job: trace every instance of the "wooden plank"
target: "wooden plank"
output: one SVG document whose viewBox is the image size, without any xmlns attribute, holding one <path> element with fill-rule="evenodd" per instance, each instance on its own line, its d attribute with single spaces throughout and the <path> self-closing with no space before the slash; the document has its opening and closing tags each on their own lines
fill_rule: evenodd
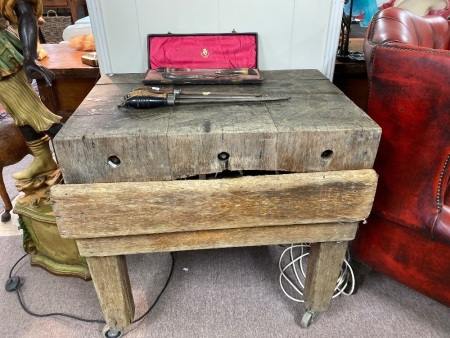
<svg viewBox="0 0 450 338">
<path fill-rule="evenodd" d="M 84 239 L 78 239 L 77 244 L 81 256 L 106 256 L 124 254 L 133 254 L 155 252 L 176 251 L 249 246 L 284 244 L 289 244 L 302 242 L 343 241 L 348 241 L 353 239 L 356 233 L 358 223 L 331 223 L 327 224 L 316 224 L 263 227 L 217 230 L 211 230 L 145 235 Z"/>
<path fill-rule="evenodd" d="M 252 111 L 247 110 L 243 111 L 240 105 L 219 105 L 213 113 L 203 114 L 201 109 L 206 106 L 195 106 L 185 107 L 181 113 L 171 117 L 167 137 L 167 145 L 170 161 L 172 177 L 179 178 L 193 176 L 199 174 L 219 173 L 225 170 L 272 170 L 277 167 L 276 156 L 277 131 L 274 125 L 268 109 L 264 104 L 255 104 Z M 229 157 L 228 161 L 222 161 L 217 157 L 221 153 L 227 153 Z"/>
<path fill-rule="evenodd" d="M 134 317 L 134 304 L 125 257 L 122 255 L 121 256 L 103 257 L 88 257 L 87 260 L 91 275 L 100 303 L 105 320 L 110 328 L 124 328 L 130 324 Z"/>
<path fill-rule="evenodd" d="M 342 95 L 318 95 L 314 94 L 307 97 L 295 98 L 282 106 L 271 106 L 271 113 L 277 132 L 277 166 L 279 170 L 298 172 L 365 169 L 372 168 L 377 151 L 381 135 L 381 129 L 357 106 L 349 103 L 349 99 Z M 299 118 L 302 123 L 297 123 Z"/>
<path fill-rule="evenodd" d="M 156 112 L 144 113 L 142 117 L 133 118 L 133 114 L 122 111 L 116 107 L 123 97 L 123 93 L 135 87 L 132 85 L 120 85 L 112 87 L 95 86 L 93 90 L 94 95 L 89 95 L 54 139 L 55 150 L 66 183 L 74 183 L 113 182 L 142 181 L 152 179 L 166 180 L 171 179 L 171 174 L 166 137 L 170 116 Z M 151 129 L 142 124 L 141 118 L 145 118 L 149 114 L 153 114 Z M 108 162 L 113 155 L 121 160 L 120 166 L 112 167 Z M 111 101 L 111 94 L 116 98 Z"/>
<path fill-rule="evenodd" d="M 190 231 L 280 225 L 343 222 L 355 222 L 366 218 L 370 212 L 376 188 L 377 176 L 373 170 L 348 171 L 244 177 L 232 179 L 204 180 L 188 180 L 157 182 L 132 182 L 128 183 L 71 185 L 65 184 L 52 187 L 51 194 L 61 237 L 86 238 Z"/>
<path fill-rule="evenodd" d="M 306 308 L 316 312 L 326 311 L 329 307 L 343 261 L 348 242 L 344 241 L 342 242 L 335 242 L 313 243 L 312 242 L 308 258 L 307 274 L 305 284 L 305 298 Z"/>
</svg>

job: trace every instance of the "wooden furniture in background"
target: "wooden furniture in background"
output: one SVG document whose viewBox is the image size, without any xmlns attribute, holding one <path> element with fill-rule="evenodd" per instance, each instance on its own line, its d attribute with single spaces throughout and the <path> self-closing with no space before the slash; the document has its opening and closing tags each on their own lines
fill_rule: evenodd
<svg viewBox="0 0 450 338">
<path fill-rule="evenodd" d="M 316 312 L 326 311 L 329 307 L 348 242 L 355 236 L 359 221 L 365 219 L 370 212 L 378 177 L 372 169 L 381 133 L 380 128 L 324 76 L 317 70 L 264 71 L 264 83 L 257 86 L 189 86 L 190 91 L 234 91 L 290 96 L 290 100 L 271 103 L 190 105 L 143 110 L 117 107 L 124 95 L 142 84 L 143 74 L 116 74 L 103 76 L 53 141 L 66 184 L 53 186 L 51 192 L 58 227 L 62 237 L 75 239 L 81 255 L 86 257 L 107 325 L 106 330 L 121 331 L 130 324 L 134 316 L 134 304 L 124 255 L 154 252 L 307 242 L 312 243 L 305 287 L 306 310 L 301 326 L 308 326 Z M 231 179 L 214 179 L 215 173 L 242 172 L 244 176 Z M 184 179 L 190 177 L 207 179 Z"/>
<path fill-rule="evenodd" d="M 87 15 L 86 6 L 86 0 L 43 0 L 43 7 L 47 9 L 65 8 L 69 8 L 71 13 L 73 23 L 79 19 Z"/>
<path fill-rule="evenodd" d="M 344 94 L 348 97 L 357 105 L 367 113 L 367 108 L 369 89 L 366 68 L 366 61 L 341 61 L 337 60 L 335 66 L 335 70 L 333 79 L 333 83 L 344 92 Z M 349 44 L 349 50 L 362 53 L 364 38 L 351 38 Z"/>
<path fill-rule="evenodd" d="M 41 64 L 54 72 L 56 77 L 52 86 L 48 87 L 42 77 L 36 80 L 41 99 L 50 111 L 63 117 L 63 122 L 65 122 L 77 108 L 94 86 L 100 75 L 99 68 L 86 65 L 81 62 L 81 56 L 87 52 L 78 51 L 66 44 L 43 44 L 42 48 L 49 52 L 49 55 L 41 61 Z"/>
<path fill-rule="evenodd" d="M 4 182 L 3 175 L 3 168 L 18 163 L 28 154 L 30 154 L 30 148 L 28 147 L 22 134 L 12 118 L 7 120 L 0 120 L 0 197 L 4 204 L 4 211 L 1 215 L 1 222 L 8 222 L 12 218 L 10 213 L 13 208 L 13 206 Z"/>
</svg>

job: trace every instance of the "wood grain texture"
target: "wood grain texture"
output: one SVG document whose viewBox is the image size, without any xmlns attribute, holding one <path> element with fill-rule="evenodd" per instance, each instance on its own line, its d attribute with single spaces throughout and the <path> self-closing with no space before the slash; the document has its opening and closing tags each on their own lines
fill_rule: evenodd
<svg viewBox="0 0 450 338">
<path fill-rule="evenodd" d="M 105 320 L 110 328 L 124 328 L 130 324 L 134 316 L 134 302 L 131 289 L 126 261 L 125 256 L 98 257 L 90 257 L 86 259 L 91 273 L 92 278 L 100 303 Z"/>
<path fill-rule="evenodd" d="M 305 298 L 306 308 L 319 312 L 326 311 L 329 307 L 343 261 L 348 244 L 345 240 L 341 242 L 335 242 L 313 243 L 312 242 L 308 258 L 307 274 L 305 284 Z"/>
<path fill-rule="evenodd" d="M 67 44 L 43 44 L 42 48 L 48 52 L 50 55 L 42 60 L 41 64 L 52 71 L 55 75 L 55 79 L 49 88 L 44 79 L 38 74 L 36 80 L 41 100 L 50 111 L 63 117 L 63 123 L 67 120 L 78 107 L 94 86 L 100 75 L 99 67 L 92 67 L 82 63 L 81 58 L 87 52 L 78 51 Z"/>
<path fill-rule="evenodd" d="M 131 182 L 108 184 L 65 184 L 52 187 L 51 195 L 61 237 L 78 238 L 88 238 L 218 229 L 281 225 L 341 222 L 355 222 L 366 218 L 370 212 L 376 188 L 377 176 L 373 170 L 362 170 L 245 177 L 230 179 L 165 181 L 157 182 Z"/>
<path fill-rule="evenodd" d="M 88 52 L 79 51 L 67 44 L 41 44 L 42 48 L 50 54 L 45 58 L 39 62 L 47 68 L 53 71 L 58 78 L 68 77 L 89 78 L 93 78 L 100 77 L 100 72 L 98 67 L 93 67 L 82 63 L 81 56 L 85 55 Z M 40 78 L 39 74 L 36 75 Z"/>
<path fill-rule="evenodd" d="M 223 91 L 261 93 L 265 95 L 289 96 L 291 100 L 265 103 L 191 105 L 142 110 L 117 107 L 126 93 L 142 85 L 143 74 L 125 74 L 102 77 L 54 140 L 55 148 L 66 183 L 144 182 L 154 180 L 169 180 L 197 175 L 221 172 L 225 164 L 218 159 L 218 153 L 226 152 L 231 156 L 225 165 L 228 170 L 280 170 L 294 172 L 365 169 L 372 167 L 382 130 L 360 109 L 317 70 L 264 71 L 264 84 L 256 86 L 190 86 L 189 91 Z M 107 164 L 109 156 L 117 156 L 121 161 L 120 166 L 113 168 Z"/>
<path fill-rule="evenodd" d="M 330 223 L 328 224 L 309 224 L 282 226 L 260 227 L 218 230 L 211 230 L 145 235 L 84 239 L 77 239 L 78 248 L 82 256 L 106 256 L 124 254 L 133 254 L 155 252 L 178 251 L 249 246 L 287 244 L 306 242 L 304 243 L 331 241 L 348 241 L 353 239 L 357 231 L 358 223 Z"/>
</svg>

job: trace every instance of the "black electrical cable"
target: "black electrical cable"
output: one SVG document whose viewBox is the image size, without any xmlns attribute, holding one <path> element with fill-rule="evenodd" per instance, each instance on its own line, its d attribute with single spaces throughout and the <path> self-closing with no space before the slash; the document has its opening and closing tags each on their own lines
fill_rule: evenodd
<svg viewBox="0 0 450 338">
<path fill-rule="evenodd" d="M 22 259 L 23 259 L 29 254 L 27 253 L 25 254 L 17 261 L 16 262 L 10 270 L 9 277 L 10 278 L 12 277 L 12 273 L 14 269 Z"/>
<path fill-rule="evenodd" d="M 61 316 L 85 322 L 94 323 L 99 323 L 103 324 L 107 323 L 104 320 L 88 319 L 81 318 L 73 315 L 61 313 L 37 314 L 27 309 L 22 300 L 19 290 L 19 284 L 15 289 L 20 304 L 24 311 L 28 314 L 32 316 L 42 318 L 42 317 L 57 316 Z M 162 295 L 167 287 L 170 281 L 173 274 L 174 268 L 175 259 L 173 254 L 174 253 L 170 252 L 172 260 L 171 269 L 170 273 L 163 288 L 152 305 L 150 307 L 142 316 L 131 322 L 135 323 L 143 319 L 154 307 L 159 300 Z M 12 274 L 14 269 L 22 259 L 23 259 L 29 254 L 25 254 L 14 264 L 10 271 L 9 276 L 10 280 L 12 278 Z"/>
<path fill-rule="evenodd" d="M 152 305 L 150 307 L 142 316 L 131 322 L 134 323 L 135 323 L 143 319 L 153 308 L 159 300 L 162 295 L 167 287 L 170 281 L 173 274 L 174 268 L 174 264 L 175 260 L 174 255 L 171 251 L 170 253 L 172 258 L 172 261 L 171 270 L 165 284 L 163 288 Z"/>
<path fill-rule="evenodd" d="M 39 318 L 53 316 L 61 316 L 66 317 L 77 320 L 83 321 L 85 322 L 100 323 L 104 324 L 106 322 L 103 320 L 94 320 L 86 319 L 78 317 L 68 314 L 60 313 L 38 314 L 31 311 L 27 309 L 23 302 L 22 298 L 19 291 L 19 284 L 15 289 L 19 302 L 24 311 L 28 314 L 32 316 L 39 317 Z M 9 276 L 10 280 L 12 278 L 12 274 L 14 269 L 21 260 L 25 258 L 28 254 L 28 253 L 24 255 L 23 255 L 13 266 L 10 271 Z"/>
<path fill-rule="evenodd" d="M 18 295 L 19 302 L 23 309 L 26 313 L 32 316 L 39 317 L 39 318 L 53 316 L 61 316 L 81 321 L 85 322 L 94 323 L 99 323 L 103 324 L 107 323 L 103 320 L 87 319 L 78 317 L 73 315 L 62 313 L 58 313 L 40 314 L 34 313 L 26 308 L 24 304 L 20 295 L 19 288 L 17 288 L 16 291 L 17 297 Z"/>
</svg>

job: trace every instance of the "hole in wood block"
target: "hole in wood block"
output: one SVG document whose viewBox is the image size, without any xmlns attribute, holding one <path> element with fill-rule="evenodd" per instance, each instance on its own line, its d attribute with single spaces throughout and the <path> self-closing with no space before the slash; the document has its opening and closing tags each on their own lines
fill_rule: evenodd
<svg viewBox="0 0 450 338">
<path fill-rule="evenodd" d="M 107 162 L 112 168 L 116 168 L 120 165 L 121 161 L 117 156 L 113 155 L 113 156 L 108 157 L 108 162 Z"/>
<path fill-rule="evenodd" d="M 321 153 L 321 158 L 326 159 L 330 159 L 334 156 L 334 152 L 331 150 L 326 150 Z"/>
<path fill-rule="evenodd" d="M 229 153 L 225 152 L 222 152 L 218 154 L 218 159 L 222 161 L 226 161 L 228 160 L 230 156 Z"/>
</svg>

